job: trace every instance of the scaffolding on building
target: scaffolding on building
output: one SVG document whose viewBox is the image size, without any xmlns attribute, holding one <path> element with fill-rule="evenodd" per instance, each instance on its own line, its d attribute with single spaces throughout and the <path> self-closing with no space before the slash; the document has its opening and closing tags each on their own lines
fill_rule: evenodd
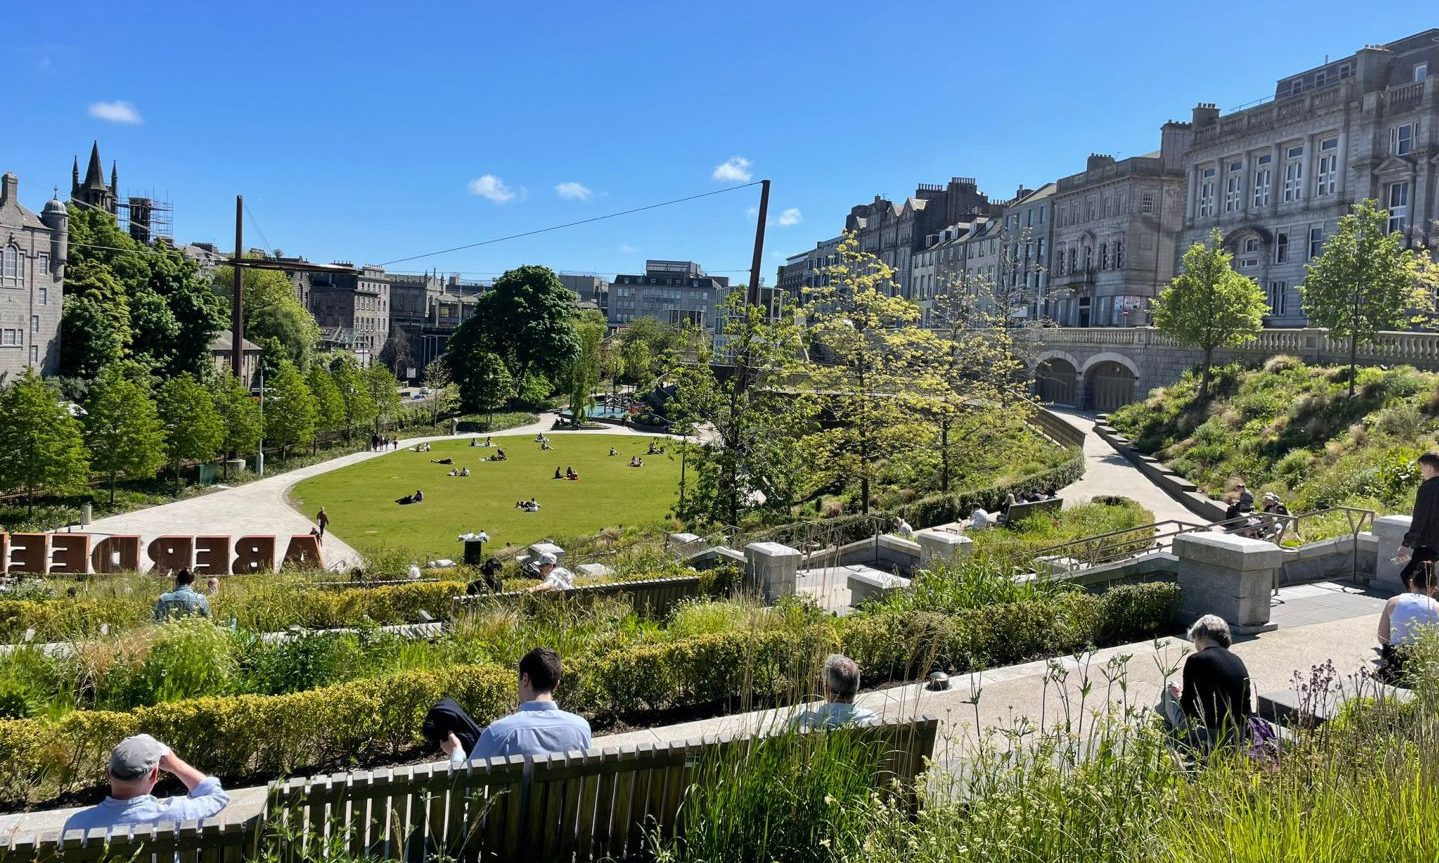
<svg viewBox="0 0 1439 863">
<path fill-rule="evenodd" d="M 115 213 L 120 229 L 125 231 L 139 243 L 149 244 L 161 238 L 173 243 L 173 206 L 168 200 L 162 201 L 149 197 L 131 196 L 123 202 L 116 200 Z"/>
</svg>

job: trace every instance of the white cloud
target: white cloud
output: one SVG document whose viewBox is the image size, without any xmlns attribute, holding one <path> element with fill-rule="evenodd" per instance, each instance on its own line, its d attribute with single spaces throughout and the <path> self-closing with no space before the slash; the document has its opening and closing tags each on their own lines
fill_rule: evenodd
<svg viewBox="0 0 1439 863">
<path fill-rule="evenodd" d="M 778 224 L 782 226 L 792 226 L 800 223 L 803 218 L 800 208 L 787 208 L 780 213 L 778 220 Z"/>
<path fill-rule="evenodd" d="M 507 186 L 497 175 L 485 174 L 469 182 L 467 188 L 470 193 L 487 199 L 496 203 L 506 203 L 516 199 L 517 191 Z"/>
<path fill-rule="evenodd" d="M 748 219 L 755 220 L 758 218 L 758 206 L 752 205 L 747 207 L 745 213 Z"/>
<path fill-rule="evenodd" d="M 749 182 L 752 176 L 750 159 L 735 155 L 715 168 L 712 173 L 712 180 L 724 182 Z"/>
<path fill-rule="evenodd" d="M 635 254 L 639 253 L 639 249 L 628 244 L 622 244 L 618 248 L 621 253 L 628 254 Z"/>
<path fill-rule="evenodd" d="M 569 181 L 559 183 L 554 187 L 556 193 L 560 198 L 570 200 L 587 201 L 591 200 L 594 194 L 591 189 L 578 182 Z"/>
<path fill-rule="evenodd" d="M 88 107 L 88 114 L 92 117 L 109 122 L 127 124 L 140 124 L 144 121 L 134 104 L 121 100 L 111 102 L 99 102 L 91 103 Z"/>
</svg>

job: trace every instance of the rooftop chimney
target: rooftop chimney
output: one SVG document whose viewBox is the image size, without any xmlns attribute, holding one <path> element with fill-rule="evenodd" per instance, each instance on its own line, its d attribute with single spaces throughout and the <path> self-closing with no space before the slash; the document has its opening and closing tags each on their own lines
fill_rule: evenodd
<svg viewBox="0 0 1439 863">
<path fill-rule="evenodd" d="M 13 173 L 7 171 L 0 180 L 0 208 L 13 202 L 18 205 L 18 177 Z"/>
</svg>

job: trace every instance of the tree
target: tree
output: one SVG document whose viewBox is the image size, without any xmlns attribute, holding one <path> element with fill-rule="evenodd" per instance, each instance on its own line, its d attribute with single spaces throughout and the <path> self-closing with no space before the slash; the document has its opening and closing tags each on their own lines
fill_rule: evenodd
<svg viewBox="0 0 1439 863">
<path fill-rule="evenodd" d="M 468 363 L 484 351 L 498 354 L 505 363 L 512 377 L 523 382 L 535 373 L 558 381 L 579 348 L 572 321 L 574 294 L 568 291 L 550 268 L 530 265 L 507 271 L 479 299 L 476 314 L 460 326 L 447 345 L 446 355 L 457 379 L 464 380 L 473 372 Z"/>
<path fill-rule="evenodd" d="M 637 339 L 622 342 L 620 353 L 622 358 L 623 376 L 626 381 L 636 386 L 643 386 L 652 380 L 654 372 L 654 357 L 649 343 L 643 340 Z"/>
<path fill-rule="evenodd" d="M 1255 338 L 1261 330 L 1267 306 L 1263 292 L 1257 282 L 1232 269 L 1232 255 L 1223 248 L 1222 234 L 1216 228 L 1210 235 L 1208 243 L 1196 243 L 1184 253 L 1182 270 L 1152 303 L 1153 320 L 1159 330 L 1201 350 L 1204 355 L 1198 399 L 1207 399 L 1211 375 L 1213 352 L 1220 348 L 1235 348 Z"/>
<path fill-rule="evenodd" d="M 365 381 L 371 400 L 375 407 L 375 418 L 376 430 L 382 427 L 386 419 L 396 417 L 402 403 L 399 394 L 399 384 L 395 377 L 385 365 L 373 364 L 364 370 Z"/>
<path fill-rule="evenodd" d="M 108 268 L 94 261 L 81 260 L 67 265 L 65 291 L 61 323 L 61 371 L 63 375 L 91 379 L 102 369 L 122 359 L 131 340 L 129 305 L 121 285 Z"/>
<path fill-rule="evenodd" d="M 225 443 L 226 431 L 223 421 L 210 392 L 190 374 L 183 373 L 165 381 L 158 393 L 158 410 L 165 429 L 166 453 L 174 471 L 177 494 L 181 485 L 181 463 L 186 460 L 204 462 L 212 460 Z"/>
<path fill-rule="evenodd" d="M 0 488 L 25 491 L 27 499 L 27 512 L 32 514 L 36 492 L 42 489 L 54 494 L 77 493 L 84 490 L 89 476 L 89 465 L 80 422 L 74 418 L 54 387 L 40 378 L 31 366 L 16 380 L 0 391 Z"/>
<path fill-rule="evenodd" d="M 201 274 L 198 263 L 167 243 L 160 243 L 151 248 L 148 256 L 150 289 L 164 300 L 175 323 L 175 329 L 167 350 L 168 362 L 163 371 L 167 376 L 188 372 L 199 377 L 213 364 L 211 345 L 216 335 L 225 328 L 229 319 L 229 304 L 214 292 L 210 279 Z"/>
<path fill-rule="evenodd" d="M 515 383 L 504 363 L 498 355 L 482 351 L 478 356 L 471 359 L 469 365 L 473 372 L 460 383 L 460 392 L 463 408 L 468 411 L 485 411 L 488 415 L 488 428 L 492 428 L 494 410 L 507 404 L 515 395 Z"/>
<path fill-rule="evenodd" d="M 1304 312 L 1314 324 L 1328 329 L 1332 337 L 1349 340 L 1349 396 L 1354 396 L 1358 344 L 1371 342 L 1380 331 L 1401 327 L 1415 310 L 1433 309 L 1435 299 L 1422 290 L 1426 270 L 1413 251 L 1403 248 L 1402 234 L 1388 232 L 1388 212 L 1371 199 L 1354 204 L 1352 212 L 1340 218 L 1337 232 L 1324 243 L 1321 255 L 1306 265 L 1307 276 L 1299 288 Z"/>
<path fill-rule="evenodd" d="M 91 468 L 108 479 L 110 504 L 114 506 L 116 482 L 119 477 L 136 478 L 151 478 L 165 462 L 166 450 L 165 433 L 147 382 L 135 379 L 140 369 L 125 369 L 121 363 L 102 370 L 91 386 L 85 406 L 86 413 L 83 419 L 84 440 L 91 454 Z"/>
<path fill-rule="evenodd" d="M 346 427 L 346 409 L 345 400 L 330 371 L 323 363 L 315 362 L 311 367 L 306 377 L 308 387 L 315 400 L 316 412 L 315 418 L 316 432 L 321 433 L 331 433 L 340 431 Z"/>
<path fill-rule="evenodd" d="M 259 403 L 240 380 L 229 374 L 216 375 L 210 389 L 225 430 L 223 449 L 232 456 L 258 450 L 263 432 L 263 423 Z M 228 462 L 225 469 L 228 478 Z"/>
<path fill-rule="evenodd" d="M 336 386 L 344 402 L 345 427 L 347 439 L 351 437 L 356 428 L 367 427 L 376 419 L 377 409 L 370 391 L 369 384 L 355 357 L 349 354 L 339 354 L 332 360 L 330 369 Z"/>
<path fill-rule="evenodd" d="M 583 424 L 593 403 L 593 394 L 600 381 L 601 347 L 606 331 L 606 322 L 597 312 L 588 312 L 577 316 L 574 325 L 578 349 L 570 361 L 566 377 L 566 389 L 569 399 L 571 415 L 577 428 Z"/>
<path fill-rule="evenodd" d="M 914 369 L 934 347 L 923 343 L 928 331 L 918 328 L 919 308 L 896 293 L 892 269 L 871 254 L 860 251 L 855 236 L 847 235 L 837 250 L 838 263 L 827 269 L 829 284 L 812 290 L 808 306 L 810 343 L 823 360 L 808 367 L 811 385 L 835 423 L 811 436 L 809 442 L 820 470 L 840 486 L 858 482 L 861 510 L 868 514 L 874 489 L 890 458 L 911 446 L 920 420 L 911 386 Z"/>
<path fill-rule="evenodd" d="M 407 334 L 402 328 L 395 326 L 391 330 L 388 338 L 382 348 L 380 354 L 380 361 L 393 372 L 396 378 L 408 377 L 408 368 L 413 362 L 410 342 Z"/>
<path fill-rule="evenodd" d="M 282 346 L 285 356 L 300 369 L 308 368 L 320 335 L 319 326 L 306 308 L 301 305 L 289 277 L 278 271 L 245 268 L 242 295 L 246 338 L 263 345 L 263 340 L 273 338 Z M 232 295 L 234 278 L 233 267 L 218 267 L 215 274 L 215 291 L 224 298 Z"/>
<path fill-rule="evenodd" d="M 303 376 L 292 362 L 284 361 L 272 380 L 268 382 L 264 412 L 266 440 L 280 447 L 282 459 L 287 457 L 290 448 L 310 444 L 315 436 L 316 410 L 313 396 L 306 385 Z"/>
<path fill-rule="evenodd" d="M 432 424 L 438 424 L 440 414 L 454 410 L 458 391 L 453 381 L 449 366 L 444 357 L 439 357 L 429 363 L 425 370 L 424 377 L 425 386 L 429 388 L 432 413 Z"/>
</svg>

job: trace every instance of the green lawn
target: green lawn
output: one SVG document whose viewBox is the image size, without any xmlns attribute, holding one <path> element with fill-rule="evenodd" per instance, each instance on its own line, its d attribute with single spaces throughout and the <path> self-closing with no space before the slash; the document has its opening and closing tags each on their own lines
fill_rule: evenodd
<svg viewBox="0 0 1439 863">
<path fill-rule="evenodd" d="M 461 547 L 455 537 L 470 530 L 487 532 L 496 551 L 510 543 L 521 547 L 545 537 L 592 533 L 607 527 L 652 521 L 665 515 L 676 498 L 680 465 L 675 454 L 645 456 L 651 437 L 550 433 L 553 450 L 542 452 L 530 437 L 494 437 L 509 458 L 501 463 L 482 460 L 496 450 L 468 446 L 468 439 L 434 443 L 431 452 L 399 451 L 301 482 L 291 491 L 292 504 L 311 518 L 322 504 L 330 517 L 330 532 L 365 554 L 399 549 L 417 558 L 438 557 L 461 558 Z M 430 461 L 448 457 L 471 470 L 470 477 L 448 477 L 450 468 Z M 535 497 L 542 507 L 537 514 L 514 508 L 515 501 Z M 553 480 L 554 469 L 571 467 L 581 476 L 579 481 Z M 417 490 L 423 490 L 425 498 L 420 504 L 398 505 L 394 501 Z M 626 467 L 634 454 L 644 457 L 644 468 Z M 619 451 L 613 458 L 607 455 L 611 445 Z"/>
</svg>

